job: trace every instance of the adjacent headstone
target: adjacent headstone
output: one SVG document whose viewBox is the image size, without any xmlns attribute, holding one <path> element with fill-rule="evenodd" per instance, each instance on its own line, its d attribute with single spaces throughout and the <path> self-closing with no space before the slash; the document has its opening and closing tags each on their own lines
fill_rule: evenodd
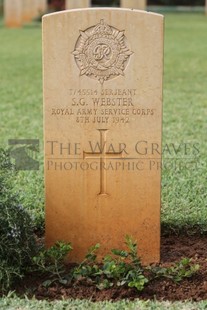
<svg viewBox="0 0 207 310">
<path fill-rule="evenodd" d="M 22 0 L 23 5 L 22 6 L 22 19 L 24 23 L 31 22 L 34 16 L 34 7 L 35 3 L 34 0 Z"/>
<path fill-rule="evenodd" d="M 74 248 L 69 257 L 70 261 L 77 262 L 83 259 L 89 247 L 98 243 L 102 245 L 99 256 L 105 255 L 113 248 L 123 248 L 125 235 L 131 235 L 138 243 L 139 253 L 144 263 L 158 262 L 160 258 L 160 214 L 161 170 L 162 90 L 163 52 L 163 16 L 155 14 L 125 9 L 93 9 L 73 10 L 43 16 L 44 84 L 45 171 L 46 205 L 46 242 L 49 247 L 58 240 L 71 241 Z"/>
<path fill-rule="evenodd" d="M 92 0 L 66 0 L 66 9 L 84 8 L 90 7 L 91 1 Z"/>
<path fill-rule="evenodd" d="M 42 15 L 47 12 L 48 7 L 47 4 L 47 0 L 37 0 L 37 8 L 39 15 Z"/>
<path fill-rule="evenodd" d="M 39 7 L 40 0 L 32 0 L 33 4 L 32 8 L 33 12 L 32 10 L 33 18 L 34 19 L 40 16 Z"/>
<path fill-rule="evenodd" d="M 120 0 L 121 2 L 121 7 L 124 8 L 131 8 L 141 10 L 146 10 L 147 2 L 147 0 Z"/>
<path fill-rule="evenodd" d="M 205 0 L 205 13 L 207 16 L 207 0 Z"/>
<path fill-rule="evenodd" d="M 12 27 L 10 28 L 21 27 L 22 25 L 22 0 L 4 0 L 4 22 L 6 27 Z"/>
</svg>

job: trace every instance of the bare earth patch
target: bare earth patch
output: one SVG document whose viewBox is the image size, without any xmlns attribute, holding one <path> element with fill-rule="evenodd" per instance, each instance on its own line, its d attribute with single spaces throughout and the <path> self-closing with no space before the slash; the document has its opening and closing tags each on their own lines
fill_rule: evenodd
<svg viewBox="0 0 207 310">
<path fill-rule="evenodd" d="M 132 300 L 136 298 L 145 299 L 170 300 L 170 301 L 192 299 L 190 300 L 197 301 L 207 299 L 207 236 L 178 236 L 173 236 L 162 237 L 161 244 L 161 266 L 169 266 L 169 264 L 179 260 L 183 257 L 187 257 L 192 258 L 192 262 L 200 265 L 200 270 L 192 278 L 183 280 L 180 284 L 176 284 L 172 280 L 160 279 L 155 279 L 147 285 L 143 292 L 139 293 L 136 289 L 128 288 L 113 288 L 101 291 L 87 283 L 79 285 L 66 287 L 59 284 L 55 284 L 48 288 L 43 287 L 41 284 L 44 279 L 39 277 L 36 275 L 31 275 L 26 278 L 15 288 L 18 294 L 21 295 L 26 293 L 30 297 L 34 296 L 38 299 L 45 299 L 50 300 L 66 298 L 91 299 L 89 300 L 96 301 L 111 300 L 116 301 L 122 299 L 128 299 Z"/>
</svg>

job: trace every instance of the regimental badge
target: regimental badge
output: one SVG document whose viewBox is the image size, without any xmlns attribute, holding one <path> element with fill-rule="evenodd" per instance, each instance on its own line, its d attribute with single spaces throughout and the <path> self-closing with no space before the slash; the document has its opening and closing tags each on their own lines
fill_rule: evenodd
<svg viewBox="0 0 207 310">
<path fill-rule="evenodd" d="M 120 31 L 117 29 L 105 23 L 102 19 L 99 24 L 89 28 L 84 31 L 80 31 L 80 35 L 77 40 L 73 54 L 75 58 L 76 63 L 80 70 L 80 75 L 85 75 L 91 78 L 98 80 L 102 85 L 106 81 L 114 78 L 120 75 L 124 75 L 124 71 L 126 67 L 129 60 L 130 56 L 133 52 L 128 48 L 124 31 Z"/>
</svg>

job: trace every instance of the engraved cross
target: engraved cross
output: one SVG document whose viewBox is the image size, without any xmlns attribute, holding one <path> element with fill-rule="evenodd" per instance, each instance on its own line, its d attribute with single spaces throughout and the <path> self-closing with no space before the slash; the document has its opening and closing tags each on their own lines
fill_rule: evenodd
<svg viewBox="0 0 207 310">
<path fill-rule="evenodd" d="M 106 191 L 106 170 L 103 170 L 104 162 L 105 164 L 107 159 L 113 159 L 118 156 L 116 155 L 122 155 L 123 151 L 123 150 L 119 152 L 107 152 L 106 147 L 106 137 L 108 129 L 98 129 L 98 130 L 100 134 L 100 139 L 99 152 L 87 152 L 83 151 L 83 158 L 86 159 L 96 158 L 100 159 L 100 191 L 98 195 L 108 195 Z M 121 158 L 122 158 L 122 156 L 118 157 Z"/>
</svg>

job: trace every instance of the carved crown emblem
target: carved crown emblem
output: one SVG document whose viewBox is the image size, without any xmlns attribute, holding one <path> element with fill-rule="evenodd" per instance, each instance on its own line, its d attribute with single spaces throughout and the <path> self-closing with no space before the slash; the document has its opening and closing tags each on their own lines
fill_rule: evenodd
<svg viewBox="0 0 207 310">
<path fill-rule="evenodd" d="M 75 58 L 76 63 L 80 70 L 80 75 L 85 75 L 90 78 L 97 79 L 102 85 L 106 81 L 114 78 L 120 75 L 124 75 L 124 71 L 130 56 L 133 53 L 127 46 L 126 38 L 124 34 L 124 31 L 120 31 L 113 27 L 105 23 L 103 19 L 102 19 L 99 24 L 89 28 L 84 31 L 80 31 L 80 35 L 77 40 L 73 54 Z"/>
</svg>

